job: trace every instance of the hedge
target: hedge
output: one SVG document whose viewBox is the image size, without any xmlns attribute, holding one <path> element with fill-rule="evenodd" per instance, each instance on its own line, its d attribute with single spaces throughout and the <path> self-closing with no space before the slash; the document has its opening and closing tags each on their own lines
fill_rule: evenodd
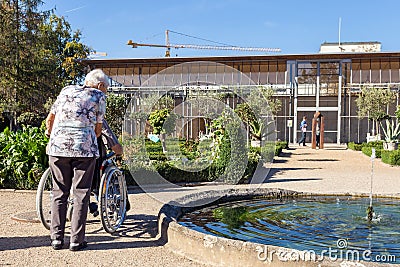
<svg viewBox="0 0 400 267">
<path fill-rule="evenodd" d="M 277 142 L 274 149 L 273 142 L 262 148 L 250 148 L 248 152 L 244 141 L 237 137 L 233 144 L 234 151 L 242 151 L 242 153 L 231 153 L 231 140 L 226 140 L 225 145 L 221 147 L 223 154 L 228 156 L 222 160 L 215 159 L 210 165 L 207 161 L 193 167 L 201 170 L 186 171 L 175 167 L 173 161 L 169 161 L 168 156 L 163 153 L 161 143 L 141 139 L 133 140 L 124 147 L 125 153 L 134 156 L 129 164 L 137 165 L 131 170 L 134 175 L 144 179 L 156 171 L 171 182 L 195 182 L 212 181 L 223 176 L 225 182 L 247 182 L 252 176 L 260 161 L 271 161 L 274 153 L 278 156 L 282 149 L 289 147 L 287 142 Z M 0 188 L 29 189 L 36 189 L 41 176 L 44 171 L 48 166 L 48 158 L 44 150 L 49 140 L 44 135 L 44 125 L 40 127 L 23 127 L 20 131 L 14 132 L 7 129 L 0 133 Z M 200 142 L 177 139 L 175 143 L 169 143 L 168 149 L 180 151 L 182 156 L 187 158 L 191 161 L 201 159 L 205 156 L 205 160 L 210 153 L 209 144 Z M 128 184 L 135 184 L 128 166 L 123 166 Z M 233 130 L 233 136 L 240 136 Z M 232 156 L 233 165 L 228 159 Z M 209 167 L 200 168 L 202 164 Z M 231 177 L 237 177 L 233 181 Z M 242 164 L 242 168 L 237 167 Z M 247 161 L 247 165 L 243 165 Z"/>
<path fill-rule="evenodd" d="M 348 148 L 354 150 L 358 151 L 362 151 L 362 153 L 370 157 L 372 153 L 372 148 L 375 148 L 375 153 L 376 158 L 381 158 L 384 163 L 392 165 L 400 165 L 400 150 L 389 151 L 383 149 L 383 145 L 384 141 L 376 141 L 372 142 L 359 144 L 353 142 L 349 142 L 347 145 Z"/>
<path fill-rule="evenodd" d="M 361 151 L 363 146 L 363 144 L 351 142 L 350 141 L 347 145 L 348 148 L 356 151 Z"/>
<path fill-rule="evenodd" d="M 226 182 L 234 182 L 245 183 L 249 182 L 257 167 L 260 161 L 266 161 L 271 160 L 271 155 L 266 155 L 271 153 L 271 148 L 249 147 L 247 155 L 247 165 L 243 174 L 234 181 L 232 181 L 223 176 L 226 171 L 230 176 L 230 170 L 226 170 L 227 161 L 223 161 L 215 160 L 207 167 L 199 171 L 195 171 L 200 167 L 194 166 L 194 171 L 190 171 L 190 166 L 185 167 L 186 171 L 174 165 L 178 162 L 168 161 L 166 157 L 162 151 L 160 142 L 154 143 L 145 141 L 146 151 L 151 161 L 149 163 L 152 167 L 145 164 L 140 164 L 132 168 L 131 167 L 132 175 L 136 178 L 131 177 L 130 171 L 125 172 L 128 184 L 132 185 L 136 184 L 136 180 L 145 184 L 157 181 L 157 179 L 152 179 L 149 177 L 155 177 L 157 173 L 170 182 L 175 183 L 202 182 L 214 181 L 218 178 L 222 179 Z M 181 140 L 180 147 L 183 156 L 194 152 L 197 145 L 196 143 L 191 141 L 187 142 Z M 276 142 L 275 149 L 275 155 L 277 155 L 281 152 L 283 148 L 288 148 L 288 144 L 286 141 Z M 223 153 L 230 156 L 230 149 L 231 145 L 228 139 L 226 143 L 222 148 L 222 150 L 227 150 Z M 126 167 L 125 169 L 127 170 L 130 168 Z"/>
<path fill-rule="evenodd" d="M 154 161 L 152 164 L 153 168 L 138 168 L 130 172 L 126 166 L 124 168 L 128 186 L 129 185 L 137 185 L 137 181 L 141 184 L 148 184 L 158 180 L 150 178 L 156 176 L 156 172 L 169 182 L 174 183 L 206 182 L 214 181 L 222 175 L 220 167 L 217 163 L 210 164 L 207 168 L 197 171 L 186 171 L 179 168 L 175 167 L 173 162 L 167 161 Z M 259 157 L 250 156 L 244 173 L 238 183 L 245 183 L 250 180 L 259 162 Z"/>
<path fill-rule="evenodd" d="M 383 145 L 384 141 L 371 141 L 373 142 L 363 143 L 364 148 L 365 146 L 368 147 L 373 147 L 377 149 L 383 149 Z"/>
<path fill-rule="evenodd" d="M 362 146 L 362 153 L 370 157 L 371 157 L 372 153 L 372 149 L 373 147 L 364 146 L 363 148 Z M 381 158 L 381 152 L 384 150 L 382 149 L 375 149 L 375 157 L 377 158 Z"/>
<path fill-rule="evenodd" d="M 400 165 L 400 150 L 396 150 L 392 151 L 383 150 L 382 153 L 382 162 L 392 165 Z"/>
</svg>

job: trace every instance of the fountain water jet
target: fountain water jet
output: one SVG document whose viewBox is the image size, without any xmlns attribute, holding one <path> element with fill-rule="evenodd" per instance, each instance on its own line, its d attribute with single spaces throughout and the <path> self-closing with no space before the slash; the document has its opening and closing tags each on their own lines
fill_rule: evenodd
<svg viewBox="0 0 400 267">
<path fill-rule="evenodd" d="M 369 194 L 370 201 L 369 206 L 367 209 L 367 217 L 369 222 L 371 222 L 372 221 L 374 216 L 374 212 L 372 204 L 372 198 L 373 180 L 374 164 L 374 160 L 376 156 L 375 152 L 375 148 L 372 148 L 371 159 L 371 170 L 370 187 L 370 196 Z"/>
</svg>

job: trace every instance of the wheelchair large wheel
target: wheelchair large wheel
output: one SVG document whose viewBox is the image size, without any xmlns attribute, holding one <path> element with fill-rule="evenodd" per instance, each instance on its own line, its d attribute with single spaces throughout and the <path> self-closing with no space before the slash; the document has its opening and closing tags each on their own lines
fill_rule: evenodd
<svg viewBox="0 0 400 267">
<path fill-rule="evenodd" d="M 99 198 L 100 200 L 100 215 L 102 224 L 105 231 L 109 233 L 113 233 L 116 232 L 123 222 L 125 218 L 126 213 L 127 193 L 125 179 L 122 173 L 118 168 L 114 166 L 109 166 L 106 170 L 102 176 L 100 186 Z"/>
<path fill-rule="evenodd" d="M 52 190 L 53 188 L 52 175 L 49 167 L 43 174 L 40 180 L 37 191 L 36 198 L 36 207 L 38 219 L 39 219 L 46 229 L 50 229 L 51 212 Z"/>
</svg>

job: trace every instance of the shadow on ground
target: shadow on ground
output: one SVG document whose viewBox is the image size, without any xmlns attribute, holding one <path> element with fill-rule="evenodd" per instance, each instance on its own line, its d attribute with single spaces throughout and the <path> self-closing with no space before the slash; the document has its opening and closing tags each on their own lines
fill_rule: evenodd
<svg viewBox="0 0 400 267">
<path fill-rule="evenodd" d="M 301 159 L 297 161 L 312 161 L 323 162 L 328 161 L 326 162 L 339 161 L 336 159 L 330 159 L 324 158 L 326 159 Z"/>
<path fill-rule="evenodd" d="M 279 157 L 288 157 L 286 158 L 291 157 L 292 153 L 288 152 L 281 152 L 279 155 Z"/>
<path fill-rule="evenodd" d="M 152 215 L 140 214 L 135 214 L 133 215 L 128 215 L 120 231 L 119 232 L 119 236 L 133 237 L 140 238 L 152 238 L 156 237 L 157 233 L 157 226 L 158 228 L 157 220 L 158 220 L 157 216 Z"/>
<path fill-rule="evenodd" d="M 275 159 L 274 158 L 273 163 L 285 163 L 289 160 L 283 159 Z"/>
<path fill-rule="evenodd" d="M 311 170 L 322 169 L 320 168 L 271 168 L 265 180 L 265 182 L 269 182 L 269 179 L 273 178 L 271 177 L 281 172 L 289 171 L 304 170 Z M 299 179 L 294 179 L 297 180 L 301 180 Z"/>
<path fill-rule="evenodd" d="M 117 249 L 138 248 L 162 246 L 165 245 L 165 241 L 157 238 L 157 216 L 141 214 L 136 214 L 132 215 L 128 215 L 124 223 L 116 233 L 111 235 L 103 230 L 99 217 L 93 218 L 88 218 L 87 225 L 91 226 L 95 225 L 97 229 L 91 231 L 87 231 L 87 235 L 86 235 L 89 245 L 86 250 L 104 250 Z M 7 251 L 37 247 L 50 247 L 50 235 L 46 235 L 44 236 L 0 237 L 0 251 Z M 67 248 L 69 241 L 69 225 L 66 229 L 65 243 Z M 127 241 L 126 238 L 133 239 Z"/>
<path fill-rule="evenodd" d="M 48 235 L 44 236 L 32 236 L 4 237 L 0 237 L 0 251 L 16 250 L 21 249 L 25 249 L 35 247 L 50 246 L 50 237 L 51 236 Z"/>
<path fill-rule="evenodd" d="M 285 182 L 293 182 L 308 181 L 319 180 L 323 180 L 319 178 L 285 178 L 281 179 L 273 178 L 268 178 L 267 177 L 266 182 L 270 183 Z"/>
<path fill-rule="evenodd" d="M 93 244 L 87 249 L 92 250 L 123 249 L 130 248 L 151 247 L 162 246 L 166 243 L 160 239 L 155 239 L 158 232 L 157 216 L 142 214 L 136 214 L 132 215 L 128 215 L 120 229 L 115 234 L 110 234 L 105 232 L 102 227 L 89 233 L 88 242 L 94 242 L 97 244 Z M 137 240 L 122 241 L 118 241 L 124 238 L 136 239 Z M 98 220 L 97 223 L 101 225 Z"/>
</svg>

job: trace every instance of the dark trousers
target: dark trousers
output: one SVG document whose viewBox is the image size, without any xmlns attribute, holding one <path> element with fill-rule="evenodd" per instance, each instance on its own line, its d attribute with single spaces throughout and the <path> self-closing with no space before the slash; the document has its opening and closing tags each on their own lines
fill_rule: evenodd
<svg viewBox="0 0 400 267">
<path fill-rule="evenodd" d="M 52 240 L 63 240 L 64 236 L 67 210 L 68 198 L 72 186 L 73 200 L 73 208 L 71 220 L 71 232 L 70 243 L 82 243 L 85 239 L 85 232 L 89 201 L 90 199 L 91 186 L 96 159 L 94 158 L 79 158 L 57 157 L 49 156 L 49 163 L 53 178 L 53 196 L 51 206 L 51 220 L 50 235 Z"/>
<path fill-rule="evenodd" d="M 306 136 L 306 132 L 302 132 L 302 136 L 299 142 L 298 141 L 299 144 L 303 143 L 303 146 L 305 146 Z"/>
</svg>

